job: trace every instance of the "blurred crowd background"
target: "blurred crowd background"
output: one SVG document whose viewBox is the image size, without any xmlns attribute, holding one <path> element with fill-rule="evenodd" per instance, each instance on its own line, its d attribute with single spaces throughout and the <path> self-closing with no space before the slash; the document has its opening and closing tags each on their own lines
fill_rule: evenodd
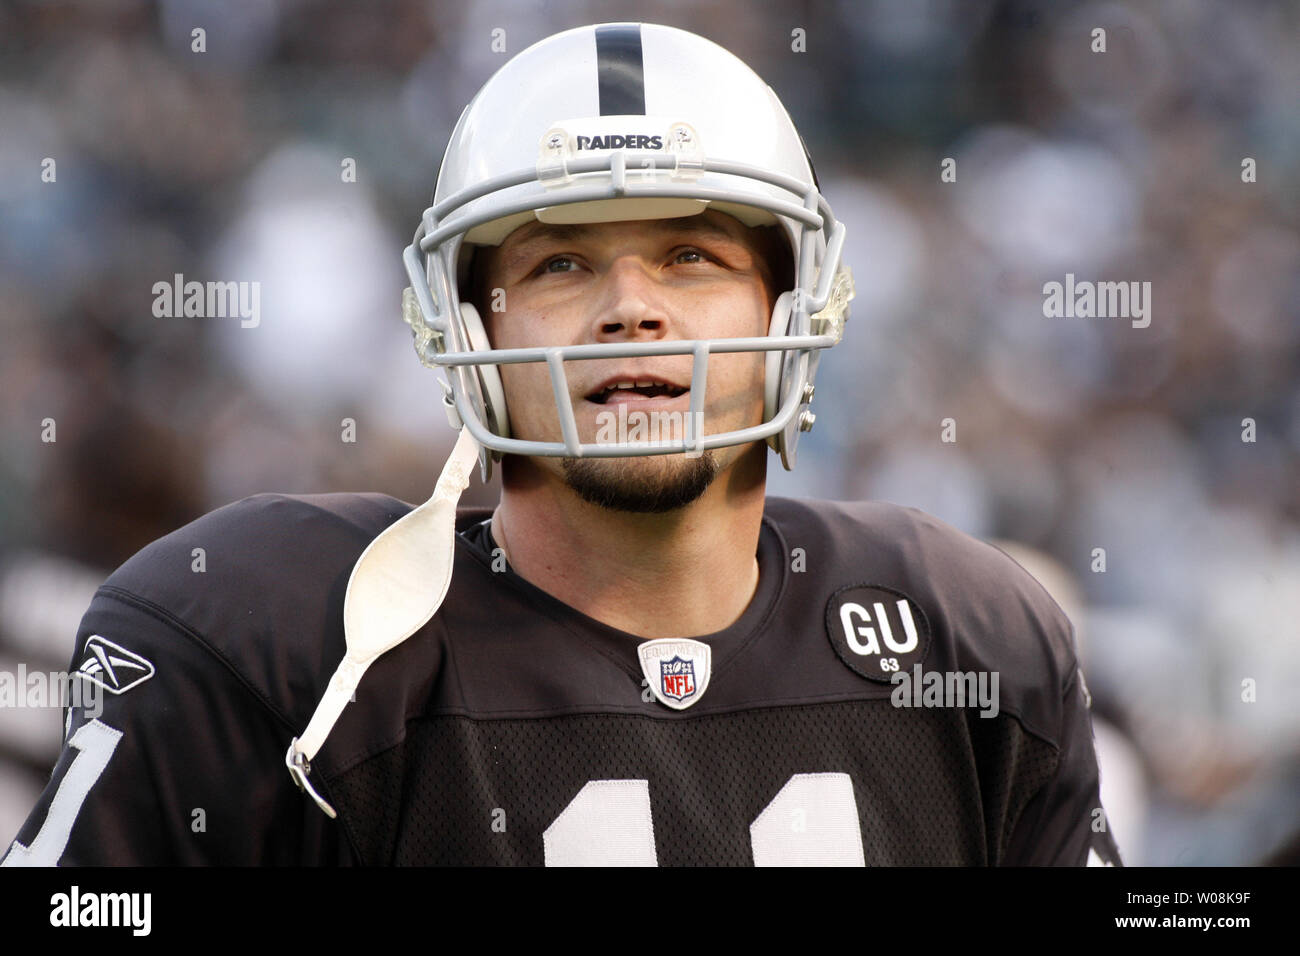
<svg viewBox="0 0 1300 956">
<path fill-rule="evenodd" d="M 1044 581 L 1075 620 L 1092 690 L 1106 804 L 1127 862 L 1157 865 L 1246 864 L 1300 857 L 1300 268 L 1300 7 L 1282 2 L 1009 2 L 1005 0 L 844 0 L 840 2 L 313 2 L 309 0 L 19 1 L 0 5 L 0 670 L 67 668 L 78 621 L 96 585 L 135 550 L 214 507 L 256 492 L 384 491 L 415 503 L 427 497 L 450 442 L 433 374 L 419 367 L 400 316 L 401 254 L 430 198 L 445 142 L 462 107 L 504 59 L 554 31 L 590 22 L 640 18 L 688 28 L 730 48 L 772 84 L 802 131 L 831 204 L 846 225 L 858 291 L 845 341 L 821 363 L 814 429 L 792 474 L 772 459 L 771 493 L 841 499 L 882 498 L 920 507 L 974 535 L 1001 541 Z M 61 743 L 57 709 L 0 708 L 0 843 L 10 840 L 42 789 Z M 1153 320 L 1045 318 L 1043 283 L 1081 279 L 1151 282 Z M 261 282 L 261 321 L 154 317 L 153 284 L 185 279 Z M 340 441 L 342 419 L 356 420 L 356 443 Z M 956 182 L 941 182 L 943 159 L 956 159 Z M 206 52 L 192 52 L 193 28 L 206 30 Z M 955 420 L 956 442 L 940 441 L 943 419 Z M 466 501 L 491 502 L 494 491 L 475 486 Z M 1106 53 L 1092 52 L 1095 28 L 1106 30 Z M 57 441 L 42 442 L 43 420 L 55 420 Z M 803 29 L 807 52 L 793 51 L 792 30 Z M 42 181 L 44 159 L 55 159 L 55 181 Z M 354 159 L 356 183 L 339 174 Z"/>
</svg>

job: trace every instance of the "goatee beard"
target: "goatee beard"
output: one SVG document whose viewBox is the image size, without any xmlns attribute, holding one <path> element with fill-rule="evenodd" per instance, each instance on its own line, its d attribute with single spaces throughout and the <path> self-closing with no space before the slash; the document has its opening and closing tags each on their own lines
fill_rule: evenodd
<svg viewBox="0 0 1300 956">
<path fill-rule="evenodd" d="M 632 513 L 655 514 L 672 511 L 698 500 L 717 475 L 719 467 L 712 451 L 706 451 L 699 457 L 663 456 L 663 468 L 630 467 L 627 459 L 562 458 L 561 465 L 568 486 L 587 502 L 607 509 Z"/>
</svg>

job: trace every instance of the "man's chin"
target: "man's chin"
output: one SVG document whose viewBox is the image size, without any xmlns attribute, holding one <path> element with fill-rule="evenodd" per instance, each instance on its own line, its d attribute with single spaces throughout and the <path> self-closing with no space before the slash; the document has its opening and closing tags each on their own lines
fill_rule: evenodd
<svg viewBox="0 0 1300 956">
<path fill-rule="evenodd" d="M 560 462 L 567 485 L 587 502 L 607 509 L 632 513 L 653 514 L 666 513 L 688 505 L 701 497 L 719 473 L 719 463 L 711 450 L 699 456 L 661 455 L 628 458 L 584 459 L 562 458 Z"/>
</svg>

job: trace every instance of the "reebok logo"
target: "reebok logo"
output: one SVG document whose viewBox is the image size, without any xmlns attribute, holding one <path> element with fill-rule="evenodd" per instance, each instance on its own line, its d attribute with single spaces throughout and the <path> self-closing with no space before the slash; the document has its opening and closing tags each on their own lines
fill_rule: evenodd
<svg viewBox="0 0 1300 956">
<path fill-rule="evenodd" d="M 78 668 L 78 673 L 88 680 L 114 694 L 122 694 L 152 677 L 156 671 L 153 664 L 142 657 L 97 634 L 91 636 L 86 642 L 82 662 Z"/>
</svg>

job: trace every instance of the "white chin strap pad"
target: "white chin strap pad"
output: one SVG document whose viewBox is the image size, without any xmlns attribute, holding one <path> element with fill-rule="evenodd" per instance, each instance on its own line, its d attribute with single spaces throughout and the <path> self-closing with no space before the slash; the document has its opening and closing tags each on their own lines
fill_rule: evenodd
<svg viewBox="0 0 1300 956">
<path fill-rule="evenodd" d="M 334 816 L 333 809 L 309 786 L 309 761 L 315 757 L 372 662 L 422 628 L 438 610 L 449 588 L 454 558 L 456 508 L 479 454 L 479 445 L 463 427 L 430 499 L 381 532 L 364 550 L 353 567 L 344 600 L 345 653 L 302 736 L 292 741 L 285 760 L 296 783 L 305 788 L 328 815 Z"/>
</svg>

